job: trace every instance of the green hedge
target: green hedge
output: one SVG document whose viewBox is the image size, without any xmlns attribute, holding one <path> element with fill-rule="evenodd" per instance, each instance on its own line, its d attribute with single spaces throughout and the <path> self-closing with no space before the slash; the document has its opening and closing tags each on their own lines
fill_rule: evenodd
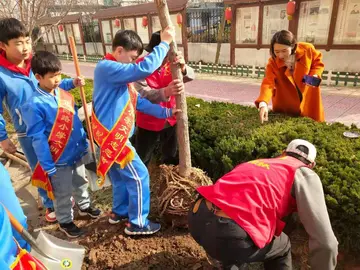
<svg viewBox="0 0 360 270">
<path fill-rule="evenodd" d="M 319 175 L 323 183 L 326 196 L 326 200 L 334 230 L 342 247 L 353 252 L 360 252 L 360 229 L 360 139 L 350 139 L 343 137 L 343 132 L 349 129 L 340 123 L 331 124 L 318 123 L 306 118 L 292 118 L 275 114 L 270 114 L 268 123 L 261 125 L 258 119 L 257 109 L 233 104 L 218 102 L 209 103 L 199 99 L 188 98 L 189 130 L 191 143 L 192 161 L 194 167 L 199 167 L 205 171 L 215 180 L 230 170 L 239 163 L 259 158 L 272 157 L 279 155 L 290 141 L 296 138 L 306 139 L 314 143 L 318 151 L 316 171 Z M 86 93 L 87 101 L 91 102 L 92 92 L 92 81 L 87 80 Z M 79 91 L 73 90 L 77 104 L 81 104 Z"/>
<path fill-rule="evenodd" d="M 270 121 L 262 126 L 259 122 L 257 109 L 253 108 L 219 102 L 207 102 L 193 98 L 188 98 L 189 129 L 191 142 L 191 149 L 193 166 L 202 168 L 214 179 L 219 178 L 239 163 L 259 158 L 272 157 L 279 155 L 290 141 L 296 138 L 306 139 L 314 143 L 318 150 L 317 163 L 315 170 L 323 182 L 326 200 L 333 226 L 342 247 L 352 251 L 360 251 L 360 229 L 360 139 L 350 139 L 343 137 L 343 132 L 349 129 L 340 123 L 330 124 L 318 123 L 306 118 L 293 118 L 274 114 L 269 116 Z"/>
</svg>

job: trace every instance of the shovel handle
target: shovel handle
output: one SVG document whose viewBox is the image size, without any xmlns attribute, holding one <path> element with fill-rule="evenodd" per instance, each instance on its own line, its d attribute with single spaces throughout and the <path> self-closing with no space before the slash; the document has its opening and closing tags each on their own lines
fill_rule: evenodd
<svg viewBox="0 0 360 270">
<path fill-rule="evenodd" d="M 8 216 L 11 224 L 16 230 L 17 231 L 21 234 L 23 234 L 24 228 L 21 223 L 17 220 L 7 208 L 3 205 L 5 210 L 6 210 Z"/>
<path fill-rule="evenodd" d="M 30 234 L 23 226 L 12 214 L 5 206 L 5 205 L 2 204 L 9 218 L 11 224 L 13 228 L 23 236 L 24 240 L 25 240 L 32 246 L 37 245 L 36 242 L 36 241 Z"/>
</svg>

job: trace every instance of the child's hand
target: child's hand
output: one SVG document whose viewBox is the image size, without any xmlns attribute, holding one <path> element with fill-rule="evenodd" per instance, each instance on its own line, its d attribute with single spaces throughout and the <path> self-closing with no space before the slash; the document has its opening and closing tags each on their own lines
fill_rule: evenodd
<svg viewBox="0 0 360 270">
<path fill-rule="evenodd" d="M 73 79 L 73 83 L 75 87 L 78 87 L 85 86 L 85 80 L 83 76 L 78 76 L 78 77 Z"/>
<path fill-rule="evenodd" d="M 162 31 L 161 32 L 160 37 L 161 35 L 161 41 L 163 41 L 169 44 L 175 39 L 175 29 L 172 25 L 170 26 L 169 26 Z"/>
<path fill-rule="evenodd" d="M 11 140 L 7 138 L 7 139 L 4 140 L 0 142 L 1 148 L 6 152 L 12 154 L 14 154 L 16 151 L 17 150 L 15 145 L 13 144 Z"/>
<path fill-rule="evenodd" d="M 178 109 L 175 107 L 172 109 L 172 115 L 176 115 L 178 113 L 182 112 L 182 110 Z"/>
<path fill-rule="evenodd" d="M 186 65 L 185 60 L 183 56 L 181 51 L 178 51 L 175 58 L 174 63 L 174 64 L 178 64 L 180 66 L 182 73 L 185 73 L 186 69 Z"/>
</svg>

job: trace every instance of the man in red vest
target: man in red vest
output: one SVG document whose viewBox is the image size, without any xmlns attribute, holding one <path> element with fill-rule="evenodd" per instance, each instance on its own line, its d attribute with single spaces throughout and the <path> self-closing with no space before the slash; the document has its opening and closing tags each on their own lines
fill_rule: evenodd
<svg viewBox="0 0 360 270">
<path fill-rule="evenodd" d="M 177 154 L 176 119 L 175 115 L 165 119 L 160 119 L 137 111 L 136 120 L 137 129 L 135 136 L 135 147 L 137 152 L 144 163 L 147 167 L 157 142 L 160 139 L 162 155 L 162 163 L 175 165 L 178 163 Z M 179 64 L 184 77 L 183 82 L 179 80 L 173 80 L 171 73 L 168 57 L 165 58 L 160 68 L 144 80 L 138 82 L 134 84 L 135 88 L 141 95 L 149 100 L 153 103 L 159 104 L 163 107 L 172 108 L 176 105 L 175 96 L 181 94 L 184 89 L 184 83 L 193 80 L 195 77 L 194 70 L 190 67 L 186 65 L 183 57 L 180 52 L 174 62 Z M 152 34 L 151 40 L 145 50 L 150 53 L 152 52 L 154 47 L 160 44 L 160 31 Z M 141 62 L 145 58 L 141 58 L 136 62 Z"/>
<path fill-rule="evenodd" d="M 236 269 L 252 262 L 263 262 L 266 270 L 275 270 L 292 269 L 290 240 L 286 234 L 282 232 L 285 225 L 284 218 L 297 211 L 300 219 L 309 236 L 309 263 L 312 270 L 334 270 L 337 262 L 338 243 L 332 229 L 326 205 L 321 181 L 319 177 L 312 169 L 315 165 L 316 149 L 314 145 L 305 140 L 297 139 L 291 142 L 281 157 L 256 160 L 241 164 L 219 179 L 214 185 L 198 187 L 197 191 L 201 195 L 189 212 L 189 228 L 192 236 L 206 251 L 212 257 L 220 261 L 226 269 Z"/>
</svg>

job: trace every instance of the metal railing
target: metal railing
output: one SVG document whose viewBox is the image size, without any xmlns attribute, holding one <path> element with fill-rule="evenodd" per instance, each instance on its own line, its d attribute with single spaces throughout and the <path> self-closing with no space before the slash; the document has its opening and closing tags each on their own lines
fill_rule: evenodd
<svg viewBox="0 0 360 270">
<path fill-rule="evenodd" d="M 188 42 L 197 43 L 218 43 L 218 37 L 224 15 L 224 7 L 219 7 L 215 8 L 189 9 L 187 11 L 187 22 Z M 225 22 L 223 31 L 222 40 L 225 43 L 230 42 L 230 33 L 231 25 Z"/>
<path fill-rule="evenodd" d="M 193 62 L 189 62 L 188 65 L 194 69 L 196 73 L 212 74 L 217 75 L 223 75 L 239 77 L 245 78 L 262 79 L 265 75 L 265 67 L 258 66 L 244 65 L 234 65 L 236 66 L 221 64 L 216 65 L 212 63 Z M 343 72 L 333 71 L 324 71 L 322 78 L 322 85 L 335 86 L 360 87 L 360 73 L 356 72 Z M 96 63 L 102 59 L 103 59 L 103 56 L 91 56 L 79 55 L 78 57 L 79 61 L 84 62 Z M 58 59 L 72 61 L 73 59 L 70 54 L 63 54 L 58 55 Z"/>
</svg>

